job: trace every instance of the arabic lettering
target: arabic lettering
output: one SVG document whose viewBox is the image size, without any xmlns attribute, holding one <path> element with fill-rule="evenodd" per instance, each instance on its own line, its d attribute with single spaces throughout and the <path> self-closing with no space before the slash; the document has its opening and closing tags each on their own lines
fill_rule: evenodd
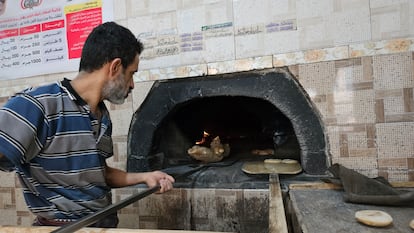
<svg viewBox="0 0 414 233">
<path fill-rule="evenodd" d="M 237 29 L 236 36 L 252 35 L 262 33 L 263 31 L 263 29 L 261 25 L 250 25 L 252 26 L 241 27 Z"/>
</svg>

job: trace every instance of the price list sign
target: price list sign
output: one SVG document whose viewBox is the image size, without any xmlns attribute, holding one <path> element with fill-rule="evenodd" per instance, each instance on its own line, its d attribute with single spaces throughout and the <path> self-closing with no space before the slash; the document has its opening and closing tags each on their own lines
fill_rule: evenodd
<svg viewBox="0 0 414 233">
<path fill-rule="evenodd" d="M 4 14 L 0 16 L 0 80 L 12 79 L 59 72 L 76 71 L 78 68 L 79 60 L 84 42 L 93 28 L 105 21 L 111 20 L 112 16 L 112 3 L 107 1 L 98 0 L 94 1 L 24 0 L 19 1 L 15 0 L 6 0 Z M 105 13 L 104 6 L 108 6 L 110 13 Z"/>
</svg>

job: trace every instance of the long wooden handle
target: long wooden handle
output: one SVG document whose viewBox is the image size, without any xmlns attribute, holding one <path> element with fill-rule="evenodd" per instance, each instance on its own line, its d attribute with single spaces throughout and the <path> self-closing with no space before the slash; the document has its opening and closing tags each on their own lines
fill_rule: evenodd
<svg viewBox="0 0 414 233">
<path fill-rule="evenodd" d="M 142 192 L 134 194 L 127 198 L 117 203 L 110 205 L 105 208 L 94 213 L 86 216 L 82 218 L 77 221 L 63 226 L 51 232 L 53 233 L 72 233 L 82 228 L 83 227 L 88 226 L 109 215 L 124 207 L 137 201 L 151 194 L 157 192 L 160 188 L 159 184 Z"/>
</svg>

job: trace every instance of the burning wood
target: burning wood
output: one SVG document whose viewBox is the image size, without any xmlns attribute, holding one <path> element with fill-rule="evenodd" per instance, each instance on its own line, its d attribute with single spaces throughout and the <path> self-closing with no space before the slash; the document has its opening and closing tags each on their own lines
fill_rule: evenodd
<svg viewBox="0 0 414 233">
<path fill-rule="evenodd" d="M 208 163 L 209 162 L 217 162 L 222 160 L 223 158 L 228 156 L 230 152 L 230 148 L 229 144 L 222 144 L 220 140 L 219 136 L 218 136 L 214 138 L 210 144 L 210 148 L 202 146 L 196 145 L 195 145 L 187 150 L 188 154 L 193 158 L 200 161 Z"/>
<path fill-rule="evenodd" d="M 201 140 L 196 142 L 195 144 L 197 145 L 201 145 L 205 143 L 207 138 L 211 135 L 205 131 L 203 132 L 203 136 Z"/>
</svg>

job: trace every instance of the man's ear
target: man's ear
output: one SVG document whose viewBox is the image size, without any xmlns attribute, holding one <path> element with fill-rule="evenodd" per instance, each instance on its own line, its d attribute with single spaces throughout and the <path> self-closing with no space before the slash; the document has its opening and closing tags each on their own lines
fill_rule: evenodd
<svg viewBox="0 0 414 233">
<path fill-rule="evenodd" d="M 122 71 L 122 63 L 120 58 L 117 58 L 113 59 L 110 63 L 110 67 L 109 65 L 110 70 L 108 71 L 111 73 L 109 73 L 111 77 L 115 77 L 119 74 L 118 73 Z"/>
</svg>

